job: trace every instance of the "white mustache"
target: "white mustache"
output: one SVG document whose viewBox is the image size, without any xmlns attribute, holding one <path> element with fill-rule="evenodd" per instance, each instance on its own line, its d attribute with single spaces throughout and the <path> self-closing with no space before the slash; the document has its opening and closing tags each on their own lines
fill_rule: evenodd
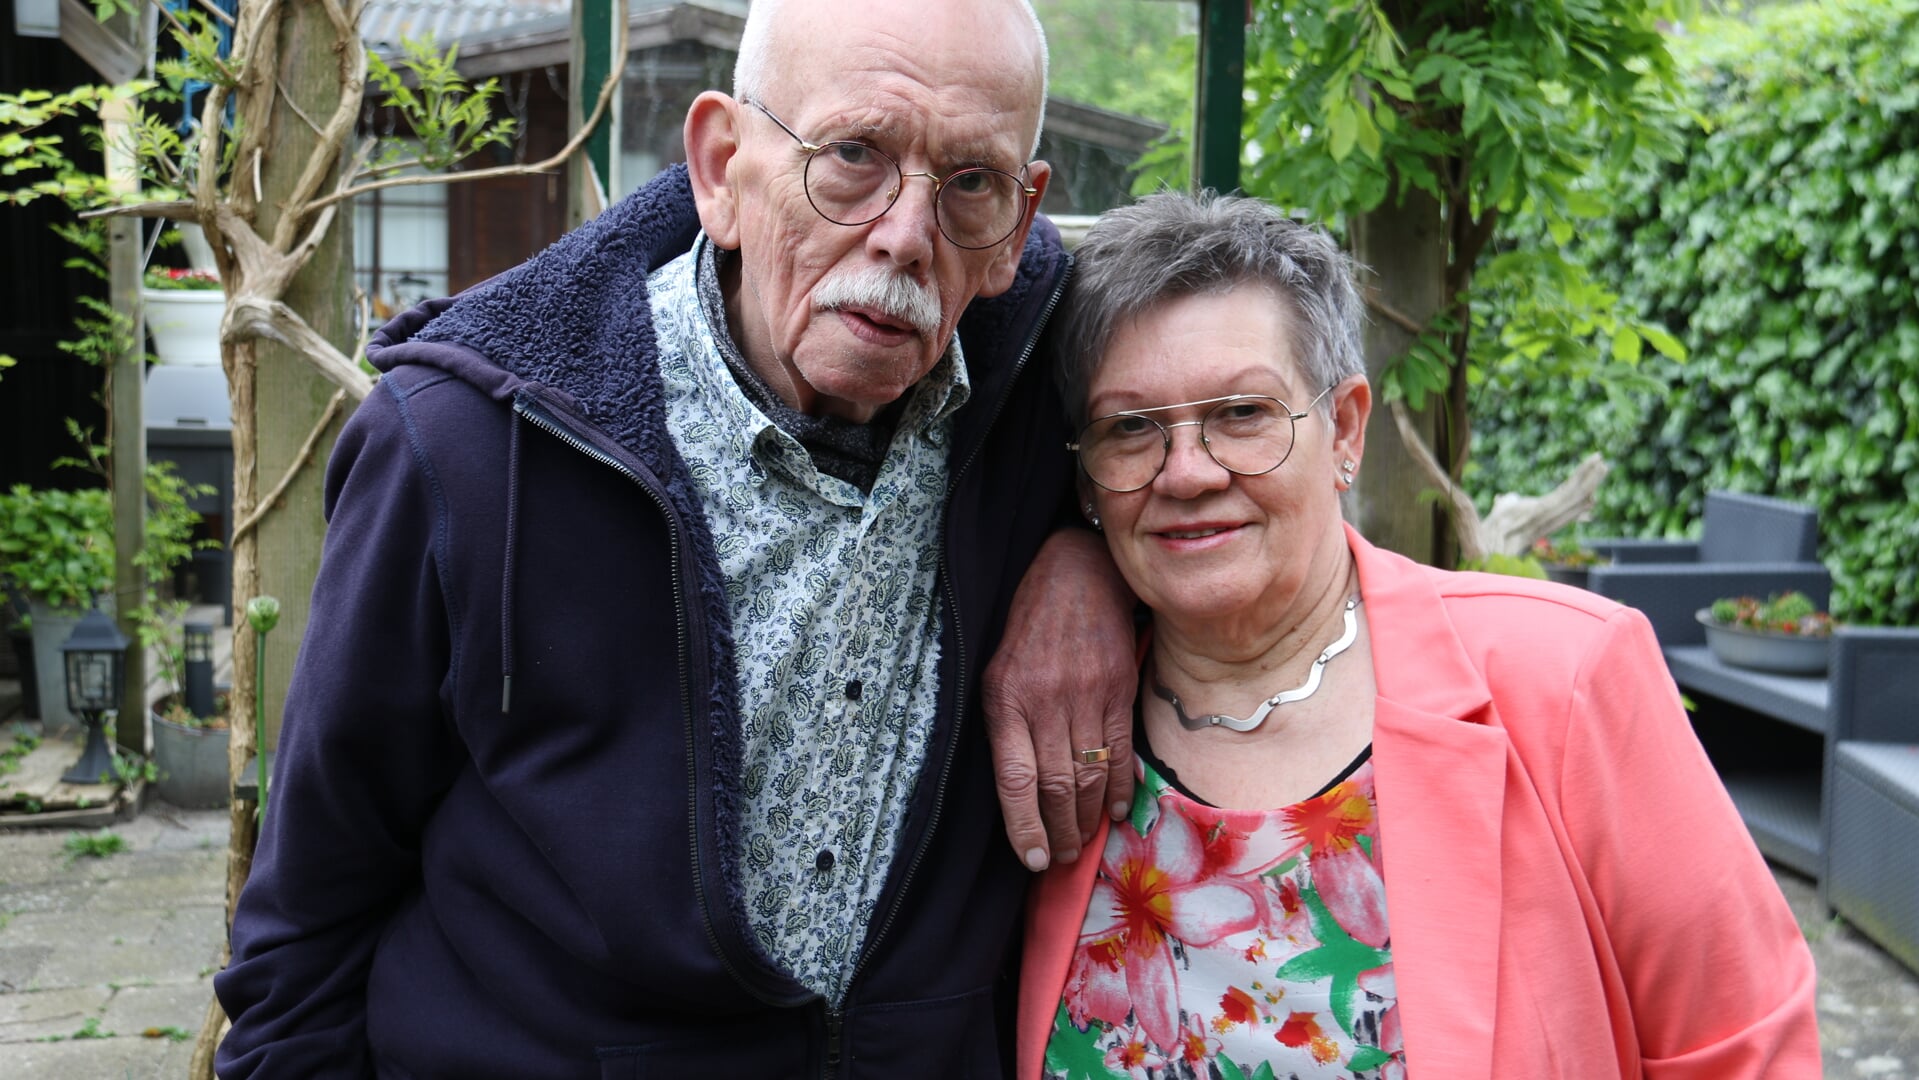
<svg viewBox="0 0 1919 1080">
<path fill-rule="evenodd" d="M 930 286 L 916 281 L 908 275 L 877 266 L 868 266 L 859 269 L 835 273 L 823 279 L 814 289 L 813 302 L 824 311 L 858 307 L 910 325 L 923 336 L 931 338 L 938 333 L 943 313 L 938 292 Z"/>
</svg>

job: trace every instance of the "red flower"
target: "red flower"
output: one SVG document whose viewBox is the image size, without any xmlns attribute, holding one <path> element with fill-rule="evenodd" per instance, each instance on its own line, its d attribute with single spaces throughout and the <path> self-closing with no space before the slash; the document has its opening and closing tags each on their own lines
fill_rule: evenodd
<svg viewBox="0 0 1919 1080">
<path fill-rule="evenodd" d="M 1216 1030 L 1224 1031 L 1232 1025 L 1242 1023 L 1250 1025 L 1256 1024 L 1260 1017 L 1258 1005 L 1251 996 L 1237 986 L 1231 986 L 1219 1001 L 1221 1015 L 1215 1022 Z"/>
<path fill-rule="evenodd" d="M 1295 1048 L 1308 1048 L 1316 1062 L 1323 1064 L 1331 1061 L 1339 1052 L 1336 1043 L 1324 1035 L 1314 1013 L 1293 1011 L 1275 1034 L 1275 1039 L 1284 1045 Z"/>
<path fill-rule="evenodd" d="M 1179 1046 L 1178 974 L 1169 935 L 1190 946 L 1203 947 L 1258 925 L 1257 881 L 1240 882 L 1203 877 L 1204 844 L 1200 828 L 1179 812 L 1162 813 L 1146 838 L 1126 826 L 1113 831 L 1119 842 L 1107 844 L 1069 982 L 1068 996 L 1076 1003 L 1072 1022 L 1083 1028 L 1090 1017 L 1121 1025 L 1130 1011 L 1153 1046 L 1172 1052 Z"/>
</svg>

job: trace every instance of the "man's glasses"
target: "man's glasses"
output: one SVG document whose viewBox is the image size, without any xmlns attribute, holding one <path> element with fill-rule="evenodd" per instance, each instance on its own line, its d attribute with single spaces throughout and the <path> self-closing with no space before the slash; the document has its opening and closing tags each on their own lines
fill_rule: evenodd
<svg viewBox="0 0 1919 1080">
<path fill-rule="evenodd" d="M 1077 453 L 1081 468 L 1097 486 L 1116 493 L 1134 492 L 1150 485 L 1162 471 L 1170 453 L 1172 428 L 1198 426 L 1201 443 L 1215 462 L 1235 475 L 1256 476 L 1274 471 L 1288 458 L 1295 441 L 1295 427 L 1334 388 L 1330 386 L 1298 413 L 1277 398 L 1260 395 L 1236 395 L 1113 414 L 1093 419 L 1066 448 Z M 1199 420 L 1163 424 L 1146 415 L 1209 405 Z"/>
<path fill-rule="evenodd" d="M 996 169 L 979 167 L 956 170 L 943 178 L 929 172 L 904 173 L 896 159 L 865 143 L 840 140 L 817 145 L 800 137 L 761 102 L 746 99 L 796 141 L 806 156 L 802 184 L 812 207 L 826 220 L 845 226 L 864 225 L 884 215 L 896 203 L 907 176 L 925 176 L 934 184 L 936 220 L 941 233 L 958 248 L 977 250 L 994 247 L 1013 235 L 1037 191 L 1019 177 Z"/>
</svg>

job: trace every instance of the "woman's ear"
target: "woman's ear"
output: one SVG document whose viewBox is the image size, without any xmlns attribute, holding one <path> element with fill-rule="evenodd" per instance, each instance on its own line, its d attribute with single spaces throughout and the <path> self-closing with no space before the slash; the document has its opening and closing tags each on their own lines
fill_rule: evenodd
<svg viewBox="0 0 1919 1080">
<path fill-rule="evenodd" d="M 1372 406 L 1372 398 L 1370 384 L 1365 375 L 1350 375 L 1337 385 L 1333 394 L 1334 460 L 1342 472 L 1354 472 L 1363 461 L 1366 430 Z M 1352 468 L 1344 468 L 1349 461 Z"/>
<path fill-rule="evenodd" d="M 740 245 L 740 235 L 737 190 L 731 170 L 740 149 L 737 101 L 715 90 L 699 94 L 688 111 L 683 130 L 689 176 L 702 227 L 714 244 L 723 249 L 736 250 Z"/>
</svg>

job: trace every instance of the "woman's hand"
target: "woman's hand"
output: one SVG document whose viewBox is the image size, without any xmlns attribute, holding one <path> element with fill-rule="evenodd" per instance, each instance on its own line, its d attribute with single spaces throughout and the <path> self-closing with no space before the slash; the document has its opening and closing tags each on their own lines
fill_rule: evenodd
<svg viewBox="0 0 1919 1080">
<path fill-rule="evenodd" d="M 1024 864 L 1038 872 L 1055 859 L 1072 863 L 1092 834 L 1103 806 L 1118 819 L 1129 811 L 1132 791 L 1131 709 L 1138 682 L 1133 614 L 1136 602 L 1097 534 L 1071 527 L 1058 530 L 1041 548 L 1016 592 L 1000 647 L 984 671 L 982 694 L 999 795 L 1010 841 Z M 1079 762 L 1076 751 L 1107 747 L 1110 756 L 1096 765 Z"/>
</svg>

